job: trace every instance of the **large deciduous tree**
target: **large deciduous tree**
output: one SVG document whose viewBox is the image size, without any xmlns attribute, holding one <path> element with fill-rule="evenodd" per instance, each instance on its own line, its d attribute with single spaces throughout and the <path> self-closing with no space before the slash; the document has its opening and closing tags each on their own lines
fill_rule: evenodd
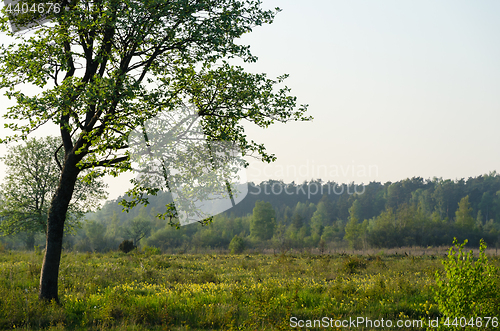
<svg viewBox="0 0 500 331">
<path fill-rule="evenodd" d="M 260 1 L 250 0 L 76 0 L 63 4 L 65 9 L 52 15 L 53 24 L 41 27 L 33 33 L 15 35 L 9 32 L 6 17 L 2 21 L 2 31 L 15 38 L 14 43 L 0 46 L 0 88 L 6 89 L 6 95 L 17 102 L 5 115 L 8 123 L 7 127 L 16 132 L 2 140 L 6 142 L 26 137 L 45 123 L 51 122 L 58 125 L 62 141 L 64 155 L 61 174 L 48 213 L 46 248 L 41 274 L 39 298 L 58 300 L 58 277 L 64 227 L 66 216 L 78 176 L 86 169 L 92 170 L 89 176 L 108 174 L 116 175 L 131 168 L 128 138 L 131 131 L 162 112 L 172 111 L 184 105 L 194 107 L 202 122 L 207 139 L 215 141 L 222 140 L 236 142 L 244 155 L 253 154 L 264 161 L 274 161 L 274 155 L 267 153 L 263 145 L 247 139 L 241 121 L 247 120 L 261 127 L 267 127 L 274 122 L 309 119 L 305 116 L 306 106 L 297 107 L 295 97 L 289 95 L 289 89 L 285 86 L 278 87 L 286 75 L 274 80 L 267 78 L 265 74 L 249 74 L 240 67 L 228 64 L 228 59 L 240 58 L 247 62 L 257 61 L 247 46 L 238 44 L 236 39 L 263 23 L 271 23 L 279 10 L 263 10 Z M 131 196 L 139 202 L 148 202 L 141 197 L 144 190 L 137 186 Z M 29 93 L 25 89 L 28 84 L 42 89 L 39 93 Z"/>
</svg>

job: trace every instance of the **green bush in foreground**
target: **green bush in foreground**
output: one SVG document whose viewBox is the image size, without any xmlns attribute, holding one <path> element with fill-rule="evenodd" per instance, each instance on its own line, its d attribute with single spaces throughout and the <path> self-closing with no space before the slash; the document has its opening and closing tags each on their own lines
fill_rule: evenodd
<svg viewBox="0 0 500 331">
<path fill-rule="evenodd" d="M 497 275 L 498 269 L 489 263 L 485 253 L 486 245 L 482 239 L 480 242 L 480 252 L 479 257 L 475 262 L 472 250 L 467 253 L 463 252 L 464 247 L 468 241 L 466 240 L 460 245 L 455 237 L 454 239 L 454 247 L 450 247 L 447 259 L 442 261 L 446 274 L 444 280 L 441 276 L 439 272 L 436 272 L 436 284 L 435 299 L 443 316 L 441 325 L 441 329 L 454 330 L 472 330 L 480 327 L 477 323 L 486 324 L 487 320 L 483 317 L 498 318 L 500 303 L 498 296 L 498 279 Z M 450 325 L 444 326 L 445 321 L 448 321 Z"/>
</svg>

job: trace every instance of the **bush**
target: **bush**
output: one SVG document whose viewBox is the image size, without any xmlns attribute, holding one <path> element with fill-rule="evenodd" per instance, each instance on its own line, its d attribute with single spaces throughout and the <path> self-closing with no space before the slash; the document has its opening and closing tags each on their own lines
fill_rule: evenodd
<svg viewBox="0 0 500 331">
<path fill-rule="evenodd" d="M 161 250 L 159 248 L 151 246 L 145 246 L 143 249 L 144 253 L 149 256 L 154 255 L 161 255 Z"/>
<path fill-rule="evenodd" d="M 125 253 L 127 253 L 131 251 L 136 248 L 136 247 L 131 240 L 124 240 L 119 246 L 119 250 Z"/>
<path fill-rule="evenodd" d="M 435 299 L 438 304 L 439 310 L 444 316 L 443 323 L 449 318 L 449 328 L 446 330 L 464 330 L 460 327 L 460 323 L 452 325 L 456 317 L 459 320 L 464 317 L 468 320 L 477 321 L 478 317 L 493 316 L 497 316 L 499 304 L 496 293 L 498 279 L 497 276 L 497 268 L 489 264 L 485 253 L 486 245 L 482 239 L 480 242 L 480 251 L 479 258 L 474 263 L 472 250 L 466 254 L 462 251 L 467 241 L 460 245 L 455 237 L 454 239 L 454 247 L 450 247 L 447 260 L 443 261 L 446 274 L 445 279 L 440 276 L 439 272 L 436 272 L 436 278 L 437 288 L 435 291 Z M 466 326 L 466 330 L 472 330 L 479 326 Z M 483 321 L 485 325 L 486 320 Z"/>
<path fill-rule="evenodd" d="M 366 268 L 366 263 L 361 259 L 357 257 L 353 256 L 349 256 L 343 263 L 341 270 L 344 274 L 345 273 L 349 275 L 358 273 L 358 269 L 365 268 Z"/>
<path fill-rule="evenodd" d="M 239 254 L 243 252 L 245 248 L 245 243 L 243 238 L 236 235 L 235 235 L 231 241 L 229 245 L 229 248 L 232 254 Z"/>
</svg>

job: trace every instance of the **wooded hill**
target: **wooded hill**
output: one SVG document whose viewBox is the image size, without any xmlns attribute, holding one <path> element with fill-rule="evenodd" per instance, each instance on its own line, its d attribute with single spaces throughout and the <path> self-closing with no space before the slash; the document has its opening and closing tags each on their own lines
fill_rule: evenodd
<svg viewBox="0 0 500 331">
<path fill-rule="evenodd" d="M 238 247 L 286 249 L 318 247 L 322 249 L 329 247 L 372 248 L 387 248 L 407 246 L 432 246 L 451 245 L 453 238 L 468 239 L 471 245 L 478 245 L 480 238 L 484 238 L 490 248 L 500 244 L 500 175 L 494 173 L 461 180 L 425 179 L 418 177 L 388 183 L 372 182 L 366 185 L 340 184 L 315 180 L 300 184 L 269 181 L 258 184 L 249 183 L 249 192 L 243 201 L 225 213 L 215 216 L 211 225 L 192 224 L 176 229 L 166 225 L 166 221 L 154 217 L 171 199 L 170 194 L 164 192 L 155 197 L 150 197 L 150 204 L 146 207 L 135 208 L 125 214 L 118 203 L 123 197 L 107 202 L 98 212 L 86 215 L 87 220 L 76 233 L 65 237 L 65 248 L 81 251 L 104 251 L 118 248 L 119 243 L 125 239 L 131 239 L 138 245 L 154 246 L 165 251 L 190 251 L 209 248 L 226 249 L 234 239 Z"/>
</svg>

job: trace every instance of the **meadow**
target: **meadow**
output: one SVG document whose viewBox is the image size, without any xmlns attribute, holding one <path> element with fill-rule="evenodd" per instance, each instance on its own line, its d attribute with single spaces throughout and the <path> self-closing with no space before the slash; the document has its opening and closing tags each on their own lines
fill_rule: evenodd
<svg viewBox="0 0 500 331">
<path fill-rule="evenodd" d="M 41 305 L 37 298 L 39 276 L 43 255 L 39 252 L 21 252 L 7 251 L 0 253 L 0 329 L 96 330 L 292 330 L 291 321 L 319 320 L 325 317 L 337 320 L 361 317 L 376 320 L 418 320 L 427 321 L 441 316 L 434 294 L 436 271 L 443 272 L 442 256 L 415 256 L 378 254 L 369 256 L 337 254 L 333 255 L 291 254 L 243 254 L 239 255 L 219 254 L 187 254 L 166 255 L 151 247 L 139 252 L 81 253 L 62 253 L 59 288 L 60 304 Z M 490 256 L 488 261 L 496 266 L 500 265 L 499 258 Z M 299 328 L 294 329 L 326 329 L 318 326 Z M 360 327 L 355 330 L 368 330 L 372 328 Z M 403 329 L 425 329 L 415 326 Z"/>
</svg>

